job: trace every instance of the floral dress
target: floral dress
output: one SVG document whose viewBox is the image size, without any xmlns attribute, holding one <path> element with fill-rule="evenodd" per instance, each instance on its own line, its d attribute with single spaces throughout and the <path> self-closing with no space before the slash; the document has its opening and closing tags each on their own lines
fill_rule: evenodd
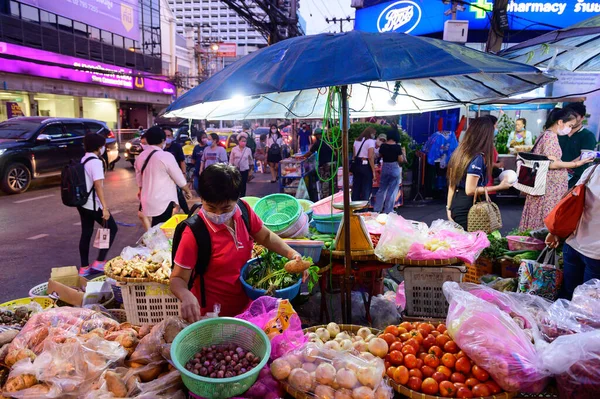
<svg viewBox="0 0 600 399">
<path fill-rule="evenodd" d="M 546 194 L 542 196 L 527 196 L 519 228 L 522 231 L 539 229 L 545 227 L 544 223 L 544 219 L 563 197 L 568 190 L 568 171 L 565 169 L 550 169 L 547 175 Z M 540 139 L 533 151 L 536 154 L 555 157 L 560 160 L 562 156 L 562 151 L 560 147 L 557 135 L 550 131 L 546 131 Z"/>
</svg>

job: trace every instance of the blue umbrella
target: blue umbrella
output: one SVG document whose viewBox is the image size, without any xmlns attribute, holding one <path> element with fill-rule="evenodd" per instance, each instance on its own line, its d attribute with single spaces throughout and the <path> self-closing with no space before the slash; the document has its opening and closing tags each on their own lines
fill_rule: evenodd
<svg viewBox="0 0 600 399">
<path fill-rule="evenodd" d="M 563 70 L 579 72 L 600 72 L 600 16 L 596 16 L 569 27 L 547 33 L 509 48 L 498 54 L 506 59 L 526 63 L 535 67 L 557 70 Z"/>
<path fill-rule="evenodd" d="M 554 80 L 536 68 L 440 40 L 397 33 L 373 33 L 351 31 L 340 34 L 325 34 L 292 38 L 262 49 L 243 58 L 180 97 L 167 110 L 167 116 L 203 118 L 210 114 L 211 102 L 222 102 L 227 106 L 233 106 L 228 101 L 240 95 L 252 100 L 252 96 L 264 97 L 272 102 L 290 92 L 298 92 L 298 97 L 293 95 L 281 108 L 287 110 L 301 97 L 306 101 L 306 92 L 312 92 L 317 104 L 319 89 L 341 85 L 343 180 L 344 187 L 349 187 L 349 149 L 348 144 L 349 110 L 348 95 L 350 89 L 356 98 L 354 86 L 367 85 L 365 104 L 370 97 L 383 94 L 392 105 L 400 95 L 410 99 L 402 109 L 394 108 L 396 114 L 422 111 L 430 101 L 440 108 L 440 101 L 448 105 L 507 96 L 532 90 Z M 342 298 L 343 320 L 348 323 L 351 319 L 350 275 L 351 261 L 349 190 L 344 189 L 345 263 L 346 277 Z M 193 116 L 194 109 L 204 112 Z M 256 101 L 250 108 L 260 107 Z M 416 105 L 410 108 L 410 102 Z"/>
</svg>

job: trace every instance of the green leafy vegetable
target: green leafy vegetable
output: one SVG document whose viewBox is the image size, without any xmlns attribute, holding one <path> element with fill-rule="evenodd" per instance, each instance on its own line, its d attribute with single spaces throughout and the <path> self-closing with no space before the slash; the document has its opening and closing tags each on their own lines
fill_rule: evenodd
<svg viewBox="0 0 600 399">
<path fill-rule="evenodd" d="M 284 267 L 289 260 L 271 251 L 266 251 L 261 254 L 257 263 L 250 269 L 246 282 L 256 289 L 262 289 L 267 291 L 267 294 L 270 294 L 277 290 L 287 288 L 297 283 L 302 276 L 298 274 L 291 274 L 286 271 Z M 307 271 L 309 276 L 307 284 L 310 292 L 319 278 L 318 272 L 320 267 L 312 265 Z M 303 260 L 313 263 L 312 259 L 304 256 Z"/>
<path fill-rule="evenodd" d="M 493 260 L 503 255 L 508 249 L 508 244 L 507 239 L 501 236 L 499 232 L 496 231 L 488 235 L 488 239 L 490 242 L 490 246 L 482 251 L 481 256 Z"/>
</svg>

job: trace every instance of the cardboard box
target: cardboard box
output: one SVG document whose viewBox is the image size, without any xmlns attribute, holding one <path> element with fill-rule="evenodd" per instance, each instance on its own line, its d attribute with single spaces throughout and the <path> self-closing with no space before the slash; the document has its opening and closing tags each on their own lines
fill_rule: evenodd
<svg viewBox="0 0 600 399">
<path fill-rule="evenodd" d="M 107 282 L 91 282 L 84 278 L 79 276 L 77 267 L 72 266 L 67 267 L 53 268 L 47 290 L 48 294 L 53 296 L 68 304 L 79 307 L 86 305 L 106 302 L 112 295 L 111 285 Z"/>
</svg>

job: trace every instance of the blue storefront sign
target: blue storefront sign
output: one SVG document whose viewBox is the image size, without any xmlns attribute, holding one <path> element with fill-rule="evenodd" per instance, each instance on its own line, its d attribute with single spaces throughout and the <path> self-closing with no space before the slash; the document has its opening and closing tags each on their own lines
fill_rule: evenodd
<svg viewBox="0 0 600 399">
<path fill-rule="evenodd" d="M 387 32 L 391 31 L 422 35 L 443 31 L 444 22 L 451 18 L 443 14 L 451 7 L 438 0 L 396 0 L 382 3 L 356 11 L 355 29 L 372 32 Z M 553 30 L 552 26 L 563 28 L 597 15 L 600 11 L 600 0 L 564 0 L 560 1 L 544 0 L 510 0 L 507 11 L 509 23 L 509 29 L 518 31 L 525 30 Z M 486 30 L 490 28 L 491 11 L 493 7 L 493 1 L 487 0 L 471 0 L 470 5 L 465 5 L 465 10 L 457 13 L 457 20 L 469 20 L 469 30 Z"/>
</svg>

